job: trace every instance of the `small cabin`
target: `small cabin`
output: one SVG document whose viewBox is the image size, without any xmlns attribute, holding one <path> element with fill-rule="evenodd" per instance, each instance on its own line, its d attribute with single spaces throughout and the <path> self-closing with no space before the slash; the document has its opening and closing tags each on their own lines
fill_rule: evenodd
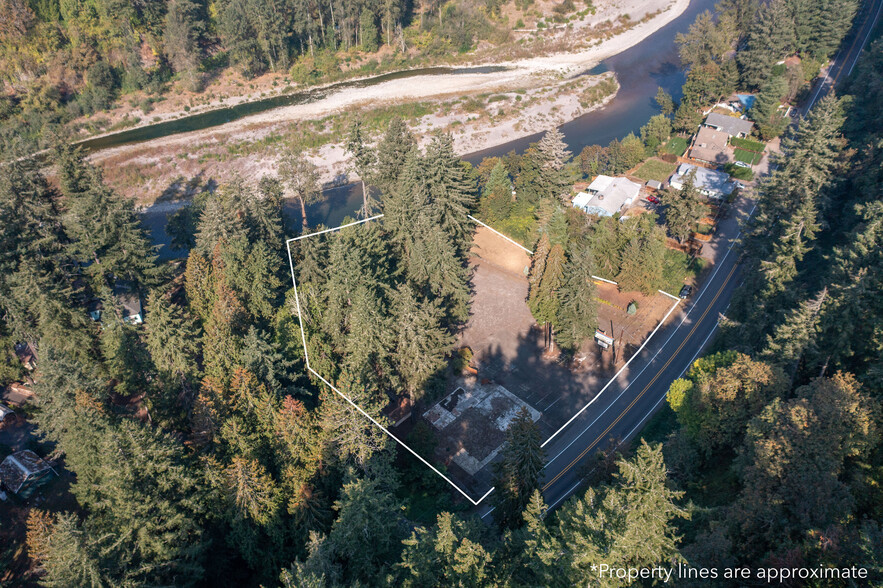
<svg viewBox="0 0 883 588">
<path fill-rule="evenodd" d="M 23 499 L 28 498 L 38 487 L 47 483 L 54 472 L 49 464 L 32 451 L 28 450 L 22 450 L 6 457 L 0 464 L 0 486 Z"/>
</svg>

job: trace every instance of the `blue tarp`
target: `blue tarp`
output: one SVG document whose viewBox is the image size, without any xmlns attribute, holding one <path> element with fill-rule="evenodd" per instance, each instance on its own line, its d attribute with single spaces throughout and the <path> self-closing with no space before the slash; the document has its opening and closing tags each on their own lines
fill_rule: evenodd
<svg viewBox="0 0 883 588">
<path fill-rule="evenodd" d="M 746 111 L 752 107 L 755 102 L 756 98 L 753 94 L 736 94 L 739 101 L 743 106 Z"/>
</svg>

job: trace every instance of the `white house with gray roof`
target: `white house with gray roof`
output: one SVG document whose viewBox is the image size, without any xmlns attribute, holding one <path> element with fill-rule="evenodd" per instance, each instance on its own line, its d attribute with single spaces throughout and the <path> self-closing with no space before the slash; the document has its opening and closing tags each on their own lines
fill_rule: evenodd
<svg viewBox="0 0 883 588">
<path fill-rule="evenodd" d="M 604 175 L 598 175 L 586 190 L 577 194 L 572 201 L 573 206 L 582 210 L 588 214 L 603 216 L 611 216 L 628 208 L 640 194 L 641 185 L 622 177 L 612 177 Z"/>
<path fill-rule="evenodd" d="M 700 193 L 711 199 L 721 200 L 733 192 L 736 186 L 730 179 L 730 176 L 726 173 L 689 164 L 680 164 L 675 173 L 670 177 L 669 185 L 676 190 L 682 189 L 689 174 L 695 171 L 694 186 Z"/>
</svg>

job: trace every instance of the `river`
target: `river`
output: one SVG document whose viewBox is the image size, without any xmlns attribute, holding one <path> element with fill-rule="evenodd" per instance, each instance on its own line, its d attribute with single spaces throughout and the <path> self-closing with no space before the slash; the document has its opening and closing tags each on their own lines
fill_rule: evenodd
<svg viewBox="0 0 883 588">
<path fill-rule="evenodd" d="M 610 58 L 585 73 L 592 74 L 614 71 L 620 84 L 618 95 L 607 105 L 562 125 L 560 129 L 570 150 L 576 156 L 585 146 L 595 144 L 606 145 L 612 140 L 638 131 L 659 109 L 654 99 L 658 88 L 662 87 L 677 100 L 680 96 L 684 77 L 674 40 L 677 33 L 685 32 L 701 11 L 712 10 L 716 0 L 693 0 L 683 14 L 633 47 Z M 92 150 L 141 141 L 198 128 L 206 128 L 267 109 L 269 101 L 278 100 L 274 107 L 306 100 L 317 99 L 334 90 L 430 73 L 476 72 L 477 68 L 433 68 L 382 75 L 369 80 L 343 82 L 318 90 L 283 96 L 190 117 L 187 128 L 180 127 L 188 118 L 153 126 L 170 125 L 163 131 L 146 127 L 88 141 L 83 145 Z M 361 191 L 359 183 L 325 190 L 321 201 L 306 207 L 310 225 L 337 226 L 347 216 L 354 216 L 361 204 Z M 163 259 L 184 256 L 187 251 L 171 249 L 165 227 L 167 216 L 172 209 L 185 205 L 167 203 L 143 210 L 142 219 L 155 243 L 161 246 L 159 254 Z M 511 151 L 522 152 L 542 135 L 536 134 L 463 156 L 464 160 L 476 164 L 486 157 L 499 156 Z M 293 230 L 298 230 L 301 224 L 299 207 L 295 201 L 286 201 L 285 212 Z M 498 71 L 486 67 L 484 71 Z"/>
</svg>

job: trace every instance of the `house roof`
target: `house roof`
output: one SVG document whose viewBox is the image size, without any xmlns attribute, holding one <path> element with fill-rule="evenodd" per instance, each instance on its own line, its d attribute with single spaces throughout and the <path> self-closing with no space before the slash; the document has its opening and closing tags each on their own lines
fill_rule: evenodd
<svg viewBox="0 0 883 588">
<path fill-rule="evenodd" d="M 573 206 L 595 214 L 612 215 L 618 212 L 625 206 L 629 204 L 639 195 L 641 185 L 622 177 L 613 177 L 600 175 L 596 178 L 589 187 L 587 192 L 581 192 L 573 199 Z"/>
<path fill-rule="evenodd" d="M 719 163 L 725 163 L 728 159 L 725 152 L 729 137 L 726 132 L 713 129 L 709 127 L 701 127 L 695 139 L 690 153 L 693 158 L 708 162 Z"/>
<path fill-rule="evenodd" d="M 680 164 L 670 182 L 674 188 L 679 189 L 682 185 L 683 179 L 691 172 L 695 170 L 694 186 L 702 192 L 724 195 L 731 193 L 735 187 L 730 181 L 730 177 L 727 173 L 687 164 Z"/>
<path fill-rule="evenodd" d="M 26 365 L 35 364 L 37 360 L 36 351 L 33 345 L 29 343 L 16 343 L 14 346 L 14 350 L 20 362 Z"/>
<path fill-rule="evenodd" d="M 706 117 L 705 124 L 715 127 L 731 136 L 736 136 L 740 134 L 749 135 L 753 127 L 753 122 L 747 120 L 712 112 Z"/>
<path fill-rule="evenodd" d="M 126 292 L 117 294 L 117 300 L 123 310 L 123 314 L 124 318 L 140 315 L 142 309 L 139 296 L 135 293 Z"/>
<path fill-rule="evenodd" d="M 0 479 L 5 487 L 14 493 L 18 493 L 27 481 L 34 476 L 51 469 L 49 465 L 32 451 L 28 450 L 23 450 L 6 457 L 0 465 Z"/>
<path fill-rule="evenodd" d="M 588 192 L 601 192 L 609 188 L 614 182 L 615 178 L 610 176 L 604 175 L 598 175 L 591 183 L 586 190 Z"/>
<path fill-rule="evenodd" d="M 8 416 L 14 414 L 14 411 L 6 406 L 2 404 L 0 404 L 0 422 L 1 422 Z"/>
</svg>

